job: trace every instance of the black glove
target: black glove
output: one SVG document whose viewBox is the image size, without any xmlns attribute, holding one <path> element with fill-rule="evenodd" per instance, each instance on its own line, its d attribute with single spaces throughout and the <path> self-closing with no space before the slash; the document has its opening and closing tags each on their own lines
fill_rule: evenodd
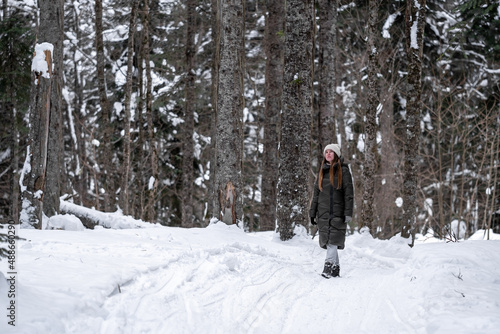
<svg viewBox="0 0 500 334">
<path fill-rule="evenodd" d="M 317 225 L 316 220 L 315 222 L 315 217 L 310 217 L 311 223 L 313 225 Z"/>
</svg>

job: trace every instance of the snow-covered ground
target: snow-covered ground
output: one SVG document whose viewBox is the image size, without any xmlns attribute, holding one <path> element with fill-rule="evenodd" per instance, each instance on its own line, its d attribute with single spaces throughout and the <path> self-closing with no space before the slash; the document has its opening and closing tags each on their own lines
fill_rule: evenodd
<svg viewBox="0 0 500 334">
<path fill-rule="evenodd" d="M 495 240 L 483 241 L 483 230 L 467 241 L 448 243 L 421 237 L 411 250 L 399 236 L 387 241 L 372 239 L 370 235 L 357 233 L 347 238 L 346 249 L 340 252 L 341 277 L 327 280 L 320 276 L 325 253 L 311 237 L 303 233 L 284 243 L 271 232 L 245 233 L 235 226 L 228 226 L 220 222 L 204 228 L 183 229 L 140 223 L 140 228 L 82 230 L 33 230 L 23 229 L 16 231 L 24 240 L 17 241 L 16 327 L 8 326 L 9 284 L 0 274 L 0 299 L 2 312 L 0 333 L 87 333 L 91 334 L 186 333 L 500 333 L 500 235 L 490 235 Z M 8 278 L 7 262 L 3 259 L 0 263 L 1 272 Z"/>
</svg>

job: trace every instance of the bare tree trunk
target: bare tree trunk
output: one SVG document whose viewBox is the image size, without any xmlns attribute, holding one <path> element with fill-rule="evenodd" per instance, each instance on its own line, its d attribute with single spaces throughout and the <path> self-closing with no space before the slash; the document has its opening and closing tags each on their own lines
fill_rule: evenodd
<svg viewBox="0 0 500 334">
<path fill-rule="evenodd" d="M 417 180 L 418 152 L 418 141 L 420 126 L 421 100 L 422 82 L 421 84 L 422 66 L 423 39 L 425 20 L 425 8 L 426 0 L 407 1 L 406 14 L 406 24 L 405 28 L 407 56 L 409 60 L 407 82 L 406 139 L 404 147 L 405 156 L 404 175 L 403 204 L 404 213 L 403 214 L 402 237 L 407 238 L 411 238 L 410 246 L 413 247 L 414 243 L 416 226 Z"/>
<path fill-rule="evenodd" d="M 73 99 L 67 101 L 68 106 L 68 120 L 74 134 L 72 150 L 74 174 L 73 179 L 73 185 L 78 196 L 74 201 L 78 204 L 83 205 L 87 205 L 87 182 L 86 173 L 84 169 L 86 158 L 83 135 L 82 126 L 80 118 L 83 101 L 83 90 L 80 77 L 81 73 L 79 73 L 77 55 L 80 51 L 79 49 L 81 41 L 79 8 L 77 4 L 73 3 L 71 12 L 73 16 L 74 24 L 73 30 L 75 31 L 77 44 L 71 47 L 74 75 L 73 88 L 74 94 Z"/>
<path fill-rule="evenodd" d="M 465 158 L 466 154 L 466 146 L 464 141 L 462 148 L 463 146 L 462 153 L 462 159 L 461 168 L 462 172 L 460 186 L 460 190 L 459 199 L 460 203 L 459 208 L 459 212 L 458 216 L 461 221 L 463 218 L 463 205 L 465 201 L 464 194 L 465 181 L 466 167 L 466 162 Z M 466 233 L 469 231 L 468 224 L 468 222 L 466 222 L 467 226 Z"/>
<path fill-rule="evenodd" d="M 19 142 L 18 117 L 16 113 L 16 109 L 12 107 L 11 113 L 13 117 L 12 120 L 12 146 L 13 157 L 11 165 L 11 170 L 16 172 L 12 174 L 11 182 L 12 192 L 12 207 L 10 215 L 17 225 L 19 222 L 19 213 L 20 204 L 19 200 L 20 196 L 19 175 Z"/>
<path fill-rule="evenodd" d="M 491 204 L 490 209 L 488 213 L 488 220 L 486 228 L 487 232 L 487 240 L 491 239 L 490 238 L 490 233 L 492 218 L 496 210 L 496 192 L 498 184 L 498 169 L 500 149 L 500 139 L 498 127 L 497 126 L 495 138 L 496 145 L 496 149 L 492 149 L 492 162 L 490 166 L 490 181 L 493 177 L 493 187 L 492 185 L 493 190 L 491 196 Z"/>
<path fill-rule="evenodd" d="M 44 196 L 44 202 L 43 211 L 49 218 L 59 212 L 61 191 L 67 183 L 66 173 L 65 173 L 63 157 L 63 143 L 62 128 L 63 124 L 62 105 L 63 71 L 64 12 L 64 0 L 50 1 L 46 12 L 48 16 L 44 21 L 44 25 L 42 25 L 42 16 L 40 20 L 40 35 L 42 30 L 46 31 L 46 40 L 54 46 L 53 60 L 54 68 L 53 79 L 51 93 L 51 102 L 49 140 L 46 182 L 46 193 Z"/>
<path fill-rule="evenodd" d="M 381 145 L 381 158 L 379 171 L 381 172 L 380 181 L 375 199 L 375 208 L 381 224 L 381 232 L 379 235 L 383 238 L 392 237 L 393 233 L 389 233 L 389 229 L 386 224 L 394 225 L 394 217 L 396 209 L 395 200 L 397 195 L 397 191 L 400 187 L 396 175 L 396 166 L 398 162 L 398 155 L 395 143 L 396 138 L 394 134 L 394 114 L 392 92 L 386 89 L 383 91 L 388 92 L 385 99 L 383 109 L 379 116 L 381 136 L 382 140 Z"/>
<path fill-rule="evenodd" d="M 242 219 L 242 189 L 241 175 L 242 165 L 242 134 L 241 121 L 244 104 L 243 93 L 243 69 L 244 51 L 242 47 L 243 31 L 244 8 L 242 0 L 222 0 L 219 8 L 220 24 L 217 31 L 219 46 L 219 55 L 217 56 L 220 61 L 218 71 L 217 104 L 216 122 L 215 163 L 214 206 L 213 216 L 218 218 L 228 224 L 234 224 Z"/>
<path fill-rule="evenodd" d="M 111 106 L 107 94 L 105 74 L 105 61 L 103 35 L 103 15 L 102 0 L 96 0 L 95 4 L 96 40 L 96 48 L 97 52 L 96 59 L 98 86 L 99 98 L 101 110 L 101 123 L 103 131 L 102 137 L 103 145 L 103 149 L 99 157 L 103 170 L 101 171 L 102 187 L 104 190 L 104 207 L 105 211 L 111 211 L 114 207 L 115 191 L 113 183 L 113 178 L 114 172 L 111 145 L 111 134 L 112 130 L 110 122 L 111 112 Z M 98 192 L 95 196 L 99 196 Z"/>
<path fill-rule="evenodd" d="M 136 172 L 138 176 L 139 192 L 135 197 L 136 201 L 135 208 L 137 215 L 143 220 L 145 220 L 146 213 L 145 208 L 146 202 L 147 176 L 146 170 L 142 166 L 147 159 L 146 148 L 146 137 L 144 124 L 146 124 L 144 112 L 144 84 L 143 49 L 143 44 L 137 43 L 138 48 L 137 57 L 138 83 L 138 89 L 139 93 L 138 102 L 136 113 L 136 126 L 138 130 L 137 153 L 134 155 Z M 144 31 L 139 32 L 139 40 L 144 40 L 143 35 Z"/>
<path fill-rule="evenodd" d="M 450 148 L 449 152 L 450 156 L 450 170 L 454 172 L 455 168 L 455 154 L 454 147 L 456 126 L 457 124 L 455 113 L 452 113 L 453 118 L 453 122 L 451 135 L 450 139 Z M 451 214 L 452 213 L 456 212 L 456 206 L 455 204 L 456 196 L 454 196 L 455 182 L 456 182 L 455 178 L 455 174 L 456 173 L 452 172 L 450 176 L 449 186 L 450 200 L 449 210 Z M 462 219 L 460 212 L 459 219 Z"/>
<path fill-rule="evenodd" d="M 59 213 L 60 181 L 62 157 L 61 145 L 62 140 L 61 123 L 62 60 L 64 9 L 62 0 L 54 1 L 40 0 L 40 25 L 37 46 L 33 63 L 33 83 L 31 89 L 30 114 L 30 128 L 28 152 L 23 172 L 23 198 L 29 205 L 23 204 L 23 209 L 21 213 L 21 223 L 25 226 L 33 226 L 40 230 L 43 226 L 42 219 L 44 214 L 49 217 Z"/>
<path fill-rule="evenodd" d="M 143 48 L 144 61 L 146 66 L 145 70 L 146 74 L 146 113 L 148 128 L 148 133 L 149 149 L 151 150 L 150 155 L 151 174 L 148 183 L 148 194 L 145 217 L 146 221 L 153 222 L 156 217 L 156 213 L 155 204 L 158 186 L 158 170 L 157 145 L 155 135 L 153 120 L 152 97 L 152 83 L 150 59 L 149 26 L 150 19 L 149 0 L 144 0 L 144 6 L 142 10 L 144 14 L 144 43 Z"/>
<path fill-rule="evenodd" d="M 267 16 L 265 48 L 267 60 L 266 61 L 266 76 L 265 80 L 266 86 L 266 101 L 264 119 L 264 145 L 263 160 L 262 189 L 262 203 L 260 219 L 260 230 L 274 230 L 276 225 L 276 207 L 278 175 L 278 168 L 279 164 L 278 153 L 281 101 L 283 81 L 283 49 L 284 29 L 284 2 L 280 1 L 269 1 L 267 5 L 268 17 Z"/>
<path fill-rule="evenodd" d="M 125 99 L 124 103 L 125 107 L 124 133 L 123 159 L 120 201 L 120 206 L 125 215 L 129 215 L 129 193 L 130 157 L 130 133 L 131 105 L 132 83 L 133 66 L 134 44 L 134 38 L 136 30 L 136 23 L 137 9 L 139 0 L 134 0 L 132 4 L 129 28 L 129 35 L 127 49 L 128 54 L 127 57 L 127 72 L 126 76 Z"/>
<path fill-rule="evenodd" d="M 211 141 L 210 144 L 210 175 L 207 206 L 208 208 L 207 212 L 216 218 L 216 199 L 217 199 L 215 187 L 216 155 L 216 142 L 217 138 L 216 134 L 217 104 L 219 73 L 220 55 L 220 35 L 219 31 L 221 23 L 221 3 L 217 0 L 211 0 L 211 26 L 212 40 L 215 45 L 211 48 L 214 50 L 212 62 L 211 73 L 212 80 L 211 87 L 211 98 L 212 112 L 210 132 Z"/>
<path fill-rule="evenodd" d="M 441 136 L 442 132 L 441 125 L 442 127 L 442 118 L 441 116 L 442 112 L 440 107 L 437 112 L 438 112 L 438 123 L 437 121 L 438 129 L 437 133 L 438 153 L 438 172 L 437 170 L 439 186 L 437 190 L 438 192 L 438 197 L 439 219 L 441 233 L 443 233 L 445 228 L 444 200 L 444 196 L 443 192 L 444 184 L 442 176 L 443 170 L 443 155 L 441 146 L 442 140 Z"/>
<path fill-rule="evenodd" d="M 319 30 L 318 35 L 319 57 L 318 65 L 319 83 L 319 111 L 318 160 L 320 166 L 323 159 L 323 147 L 328 144 L 337 142 L 335 127 L 335 96 L 336 78 L 335 73 L 336 51 L 336 39 L 337 13 L 338 5 L 337 0 L 319 0 L 318 4 L 319 8 Z"/>
<path fill-rule="evenodd" d="M 186 4 L 187 18 L 187 28 L 185 58 L 186 65 L 185 92 L 184 127 L 183 138 L 183 151 L 182 185 L 182 224 L 183 227 L 193 227 L 193 179 L 194 143 L 193 139 L 194 131 L 194 116 L 195 92 L 195 80 L 196 76 L 194 70 L 194 59 L 196 52 L 194 42 L 194 38 L 196 30 L 196 2 L 193 0 L 188 0 Z"/>
<path fill-rule="evenodd" d="M 361 226 L 365 226 L 369 228 L 371 234 L 375 236 L 375 224 L 373 204 L 374 202 L 374 175 L 376 163 L 376 153 L 377 145 L 376 140 L 377 128 L 376 119 L 377 109 L 380 104 L 377 79 L 378 69 L 378 54 L 375 42 L 377 32 L 378 9 L 379 5 L 378 0 L 369 0 L 369 14 L 368 51 L 369 55 L 368 74 L 368 105 L 366 110 L 365 131 L 364 163 L 363 172 L 363 183 L 364 187 L 363 196 L 362 209 Z"/>
<path fill-rule="evenodd" d="M 469 223 L 473 217 L 472 216 L 474 209 L 472 208 L 474 204 L 477 200 L 476 197 L 478 197 L 478 191 L 479 193 L 478 187 L 480 179 L 478 176 L 475 180 L 474 187 L 473 185 L 472 195 L 470 199 L 470 210 L 468 211 L 466 220 L 467 226 L 467 230 L 469 230 L 469 226 L 468 228 Z M 479 167 L 476 171 L 477 175 L 482 175 L 484 170 L 483 168 L 485 164 L 487 156 L 486 154 L 483 154 L 481 160 Z M 484 142 L 487 143 L 489 142 L 489 134 L 490 133 L 486 132 Z M 464 136 L 464 144 L 465 146 L 467 140 L 469 140 L 469 138 Z M 486 151 L 486 145 L 484 150 Z"/>
<path fill-rule="evenodd" d="M 309 223 L 309 185 L 311 149 L 312 96 L 313 60 L 313 12 L 314 0 L 287 0 L 286 5 L 286 19 L 284 69 L 284 84 L 282 104 L 283 109 L 281 130 L 278 199 L 277 215 L 278 219 L 278 230 L 281 240 L 287 240 L 293 237 L 296 223 L 307 227 Z"/>
<path fill-rule="evenodd" d="M 488 173 L 489 177 L 487 179 L 487 193 L 483 219 L 483 228 L 488 231 L 488 240 L 489 238 L 489 230 L 490 226 L 489 222 L 490 222 L 491 215 L 494 211 L 495 201 L 495 197 L 491 195 L 491 189 L 496 187 L 496 179 L 494 179 L 492 180 L 494 173 L 496 178 L 496 173 L 497 168 L 494 168 L 496 162 L 498 157 L 497 151 L 496 143 L 498 139 L 498 128 L 493 137 L 495 139 L 491 142 L 489 156 L 490 154 L 490 161 Z M 489 204 L 490 198 L 491 196 L 491 204 Z M 487 153 L 486 149 L 484 153 Z M 493 186 L 491 185 L 493 180 Z M 495 169 L 495 172 L 492 170 Z"/>
</svg>

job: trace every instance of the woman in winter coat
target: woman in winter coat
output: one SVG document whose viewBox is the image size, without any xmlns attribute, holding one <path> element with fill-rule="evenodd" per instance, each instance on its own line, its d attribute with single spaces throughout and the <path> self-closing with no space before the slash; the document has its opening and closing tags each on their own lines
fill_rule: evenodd
<svg viewBox="0 0 500 334">
<path fill-rule="evenodd" d="M 353 208 L 353 184 L 351 174 L 348 165 L 344 164 L 339 144 L 329 144 L 324 149 L 324 157 L 319 174 L 314 186 L 314 193 L 310 209 L 310 218 L 313 225 L 318 225 L 319 235 L 319 243 L 321 247 L 327 250 L 324 268 L 322 276 L 326 278 L 335 277 L 339 276 L 340 271 L 338 249 L 344 249 L 345 238 L 347 223 L 352 222 Z"/>
</svg>

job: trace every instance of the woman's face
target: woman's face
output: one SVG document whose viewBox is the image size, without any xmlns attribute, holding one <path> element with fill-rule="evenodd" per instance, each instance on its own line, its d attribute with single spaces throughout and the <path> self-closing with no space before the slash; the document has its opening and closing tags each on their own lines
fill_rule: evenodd
<svg viewBox="0 0 500 334">
<path fill-rule="evenodd" d="M 333 163 L 332 162 L 334 159 L 335 154 L 334 151 L 333 151 L 329 149 L 328 148 L 325 152 L 325 158 L 329 163 Z"/>
</svg>

